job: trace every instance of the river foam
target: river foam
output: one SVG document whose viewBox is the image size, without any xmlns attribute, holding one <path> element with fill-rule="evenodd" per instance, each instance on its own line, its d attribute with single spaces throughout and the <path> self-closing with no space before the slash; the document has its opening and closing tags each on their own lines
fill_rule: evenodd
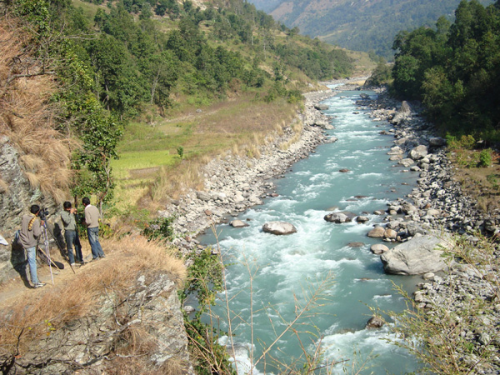
<svg viewBox="0 0 500 375">
<path fill-rule="evenodd" d="M 378 241 L 365 235 L 381 218 L 369 213 L 385 207 L 386 203 L 412 189 L 411 185 L 398 187 L 397 193 L 388 188 L 402 182 L 409 182 L 409 178 L 394 168 L 383 150 L 390 146 L 390 139 L 379 134 L 383 124 L 372 122 L 364 111 L 356 111 L 355 100 L 359 98 L 359 92 L 346 92 L 343 99 L 336 97 L 324 102 L 331 107 L 326 113 L 337 116 L 332 122 L 336 129 L 327 133 L 340 139 L 337 143 L 319 146 L 314 156 L 295 164 L 292 171 L 283 179 L 275 180 L 278 197 L 266 199 L 263 205 L 247 211 L 238 217 L 242 220 L 250 219 L 249 227 L 238 229 L 221 225 L 220 244 L 224 258 L 231 264 L 227 269 L 230 303 L 230 308 L 238 317 L 238 323 L 234 330 L 239 344 L 244 346 L 255 345 L 255 356 L 260 356 L 264 347 L 273 341 L 308 301 L 308 297 L 328 279 L 328 287 L 321 291 L 321 303 L 313 313 L 307 324 L 312 324 L 326 351 L 326 358 L 352 358 L 356 355 L 363 358 L 375 352 L 380 356 L 370 362 L 372 366 L 367 373 L 384 374 L 388 371 L 396 374 L 418 368 L 417 363 L 404 353 L 395 355 L 399 349 L 383 341 L 391 336 L 388 329 L 376 330 L 363 329 L 371 313 L 365 304 L 384 309 L 403 309 L 404 303 L 392 289 L 392 281 L 400 283 L 402 279 L 384 274 L 380 260 L 369 251 L 369 247 Z M 300 344 L 294 335 L 286 334 L 278 346 L 269 351 L 270 356 L 286 362 L 303 354 Z M 323 219 L 332 205 L 359 215 L 368 211 L 369 222 L 364 224 L 353 222 L 342 224 L 329 223 Z M 262 225 L 270 221 L 288 221 L 297 228 L 297 233 L 287 236 L 276 236 L 262 232 Z M 223 303 L 214 309 L 221 315 L 221 327 L 227 327 L 228 321 L 223 322 Z M 254 326 L 250 328 L 249 301 L 253 300 Z M 304 333 L 299 335 L 305 343 L 313 338 Z M 201 240 L 208 243 L 215 240 L 208 235 Z M 362 242 L 360 247 L 347 246 L 352 242 Z M 257 342 L 249 342 L 252 330 Z M 242 362 L 250 364 L 252 359 L 243 357 Z M 349 169 L 350 173 L 339 173 L 340 168 Z M 267 373 L 273 372 L 273 365 L 266 368 Z"/>
</svg>

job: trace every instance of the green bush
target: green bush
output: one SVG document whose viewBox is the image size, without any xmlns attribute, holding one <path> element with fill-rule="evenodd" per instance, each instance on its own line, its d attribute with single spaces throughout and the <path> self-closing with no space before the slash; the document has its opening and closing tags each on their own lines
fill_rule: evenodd
<svg viewBox="0 0 500 375">
<path fill-rule="evenodd" d="M 482 167 L 487 167 L 491 166 L 492 162 L 492 150 L 490 149 L 485 149 L 481 151 L 479 158 L 479 166 Z"/>
<path fill-rule="evenodd" d="M 142 233 L 145 236 L 150 240 L 172 240 L 174 233 L 172 226 L 173 220 L 174 222 L 174 217 L 168 217 L 166 218 L 158 218 L 150 222 L 145 228 Z"/>
</svg>

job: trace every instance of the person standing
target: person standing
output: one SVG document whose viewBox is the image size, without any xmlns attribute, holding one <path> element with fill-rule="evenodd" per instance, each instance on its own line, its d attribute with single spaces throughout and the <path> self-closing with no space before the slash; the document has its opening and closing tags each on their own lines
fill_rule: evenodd
<svg viewBox="0 0 500 375">
<path fill-rule="evenodd" d="M 87 196 L 82 199 L 82 202 L 85 207 L 85 222 L 87 226 L 87 230 L 89 241 L 91 248 L 93 260 L 106 257 L 103 251 L 98 238 L 99 222 L 99 216 L 100 218 L 99 210 L 94 206 L 90 204 L 90 200 Z"/>
<path fill-rule="evenodd" d="M 70 266 L 73 266 L 75 263 L 75 256 L 78 263 L 83 264 L 83 258 L 81 249 L 81 245 L 76 225 L 76 218 L 75 220 L 76 209 L 72 207 L 72 203 L 66 200 L 63 204 L 64 211 L 61 214 L 61 219 L 65 230 L 64 234 L 66 242 Z M 75 249 L 75 255 L 73 253 L 73 244 Z"/>
<path fill-rule="evenodd" d="M 38 220 L 38 216 L 41 208 L 37 205 L 32 205 L 30 209 L 31 214 L 23 216 L 21 225 L 20 238 L 21 243 L 27 254 L 27 259 L 30 271 L 32 286 L 34 288 L 39 288 L 45 286 L 45 283 L 39 282 L 37 274 L 37 265 L 36 260 L 38 240 L 42 233 L 42 227 L 44 224 L 43 220 Z"/>
</svg>

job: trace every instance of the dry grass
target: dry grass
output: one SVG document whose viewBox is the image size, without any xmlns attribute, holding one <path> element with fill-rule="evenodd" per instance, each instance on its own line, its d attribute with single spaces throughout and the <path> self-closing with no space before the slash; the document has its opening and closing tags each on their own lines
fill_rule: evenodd
<svg viewBox="0 0 500 375">
<path fill-rule="evenodd" d="M 64 137 L 55 128 L 53 116 L 57 109 L 48 102 L 57 87 L 52 76 L 44 75 L 14 79 L 10 82 L 9 86 L 5 86 L 8 79 L 14 74 L 25 74 L 36 70 L 38 62 L 30 56 L 26 56 L 25 46 L 30 44 L 29 39 L 12 20 L 6 21 L 3 17 L 0 21 L 0 92 L 6 92 L 0 99 L 0 132 L 9 137 L 12 143 L 20 152 L 20 160 L 30 184 L 33 189 L 39 188 L 44 195 L 54 198 L 58 203 L 65 198 L 63 191 L 67 191 L 71 181 L 70 165 L 71 149 L 77 146 L 74 142 Z"/>
<path fill-rule="evenodd" d="M 166 249 L 161 243 L 149 242 L 143 237 L 137 236 L 127 237 L 121 240 L 103 240 L 103 246 L 108 256 L 105 260 L 85 266 L 77 275 L 70 275 L 64 280 L 58 280 L 54 288 L 45 288 L 27 296 L 21 296 L 18 301 L 10 306 L 4 306 L 2 310 L 3 319 L 0 325 L 0 352 L 11 352 L 15 349 L 19 334 L 23 332 L 19 346 L 21 352 L 26 349 L 31 340 L 39 339 L 45 335 L 51 327 L 59 327 L 70 321 L 83 317 L 92 312 L 99 302 L 101 296 L 111 293 L 121 294 L 135 284 L 139 272 L 150 272 L 159 271 L 168 273 L 172 281 L 176 283 L 177 287 L 181 287 L 186 279 L 186 270 L 182 260 L 173 257 L 173 250 Z M 26 297 L 29 297 L 29 304 L 26 304 Z"/>
<path fill-rule="evenodd" d="M 202 167 L 206 164 L 200 158 L 195 158 L 191 160 L 183 160 L 180 164 L 180 169 L 178 166 L 169 168 L 167 167 L 163 167 L 158 177 L 150 190 L 151 198 L 156 202 L 162 201 L 166 198 L 173 199 L 177 199 L 183 193 L 189 189 L 202 190 L 204 186 L 204 180 L 202 175 L 200 172 Z"/>
<path fill-rule="evenodd" d="M 496 155 L 494 155 L 492 166 L 486 167 L 468 168 L 460 164 L 457 159 L 450 155 L 455 168 L 454 173 L 454 178 L 460 183 L 463 193 L 468 196 L 476 197 L 478 204 L 478 206 L 482 211 L 490 213 L 497 209 L 500 209 L 500 191 L 499 187 L 500 177 L 500 158 Z M 488 179 L 488 176 L 495 176 L 497 181 L 497 186 Z"/>
<path fill-rule="evenodd" d="M 169 114 L 169 119 L 157 124 L 154 136 L 144 123 L 144 132 L 138 131 L 139 123 L 134 129 L 139 135 L 131 145 L 124 144 L 119 147 L 126 151 L 133 146 L 138 159 L 150 149 L 167 152 L 171 155 L 177 155 L 176 147 L 183 145 L 185 159 L 170 165 L 158 166 L 157 178 L 151 177 L 149 183 L 143 178 L 139 183 L 136 177 L 132 166 L 123 174 L 124 178 L 119 181 L 120 191 L 120 198 L 150 208 L 169 199 L 175 199 L 190 189 L 201 190 L 205 187 L 201 172 L 204 166 L 213 159 L 226 155 L 255 158 L 261 157 L 260 146 L 268 143 L 278 135 L 283 134 L 283 129 L 291 122 L 297 111 L 297 106 L 279 100 L 272 103 L 255 102 L 252 95 L 243 93 L 237 98 L 222 102 L 212 104 L 198 113 L 192 107 L 179 109 Z M 146 196 L 139 199 L 139 190 L 143 190 L 146 183 L 151 186 Z"/>
<path fill-rule="evenodd" d="M 280 144 L 280 149 L 284 151 L 288 150 L 291 146 L 292 145 L 299 141 L 303 130 L 303 124 L 301 121 L 297 121 L 292 125 L 292 129 L 294 133 L 293 137 L 288 140 L 287 142 L 282 142 L 284 143 Z"/>
</svg>

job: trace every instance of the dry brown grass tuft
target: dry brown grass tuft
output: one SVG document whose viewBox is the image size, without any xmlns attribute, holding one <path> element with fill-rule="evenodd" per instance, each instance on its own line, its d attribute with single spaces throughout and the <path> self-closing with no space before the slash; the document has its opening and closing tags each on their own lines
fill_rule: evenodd
<svg viewBox="0 0 500 375">
<path fill-rule="evenodd" d="M 44 194 L 50 196 L 59 202 L 61 195 L 61 191 L 67 190 L 71 180 L 70 167 L 71 149 L 77 147 L 76 142 L 66 138 L 56 130 L 53 118 L 58 109 L 50 103 L 50 98 L 57 88 L 53 76 L 46 75 L 18 78 L 11 81 L 9 85 L 5 86 L 9 78 L 14 74 L 37 72 L 39 62 L 31 56 L 26 56 L 27 51 L 25 46 L 30 44 L 27 34 L 20 32 L 21 28 L 12 20 L 7 21 L 0 17 L 0 92 L 4 94 L 0 98 L 0 132 L 8 136 L 13 144 L 20 152 L 20 159 L 32 189 L 40 188 Z"/>
<path fill-rule="evenodd" d="M 296 122 L 291 127 L 294 133 L 293 137 L 292 137 L 287 141 L 280 144 L 280 149 L 284 151 L 288 150 L 292 145 L 299 141 L 302 133 L 303 127 L 303 126 L 302 122 Z"/>
<path fill-rule="evenodd" d="M 25 172 L 25 174 L 29 182 L 31 189 L 34 190 L 40 187 L 40 181 L 37 175 L 33 173 L 29 172 Z"/>
<path fill-rule="evenodd" d="M 150 191 L 151 198 L 155 201 L 160 201 L 165 198 L 176 199 L 188 190 L 190 189 L 201 190 L 204 188 L 204 181 L 200 171 L 204 164 L 201 160 L 195 158 L 191 160 L 184 160 L 181 162 L 182 168 L 177 167 L 173 168 L 163 167 L 160 172 Z"/>
<path fill-rule="evenodd" d="M 173 254 L 174 250 L 165 248 L 162 244 L 155 242 L 148 242 L 143 236 L 137 236 L 133 238 L 129 237 L 119 240 L 106 240 L 102 241 L 108 255 L 107 259 L 84 267 L 73 277 L 61 280 L 53 288 L 47 287 L 34 293 L 29 290 L 29 305 L 25 301 L 27 296 L 22 297 L 16 304 L 3 308 L 2 314 L 4 318 L 0 325 L 0 335 L 1 339 L 0 352 L 14 350 L 21 331 L 20 351 L 25 350 L 30 341 L 43 337 L 51 327 L 59 327 L 68 322 L 85 316 L 95 308 L 103 295 L 111 293 L 119 295 L 135 284 L 139 272 L 150 272 L 159 271 L 168 273 L 171 279 L 179 288 L 183 285 L 187 274 L 182 260 L 176 258 Z"/>
</svg>

